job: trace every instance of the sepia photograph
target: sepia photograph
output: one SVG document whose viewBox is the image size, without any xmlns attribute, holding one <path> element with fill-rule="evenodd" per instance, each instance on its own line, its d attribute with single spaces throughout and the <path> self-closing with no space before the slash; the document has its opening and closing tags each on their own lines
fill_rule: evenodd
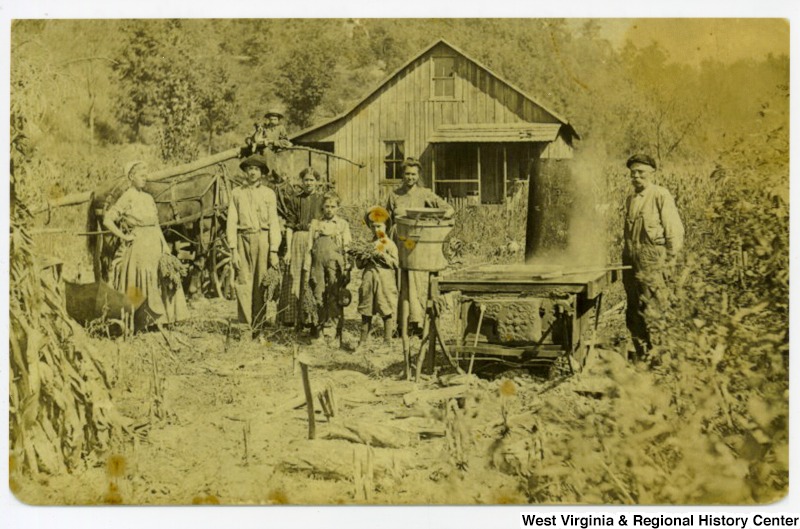
<svg viewBox="0 0 800 529">
<path fill-rule="evenodd" d="M 9 490 L 28 505 L 416 505 L 763 506 L 782 500 L 789 492 L 789 19 L 768 18 L 44 18 L 10 20 L 9 454 Z"/>
</svg>

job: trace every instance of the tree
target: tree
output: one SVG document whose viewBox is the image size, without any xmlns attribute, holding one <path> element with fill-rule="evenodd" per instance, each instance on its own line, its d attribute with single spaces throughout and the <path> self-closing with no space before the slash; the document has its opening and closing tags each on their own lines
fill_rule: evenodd
<svg viewBox="0 0 800 529">
<path fill-rule="evenodd" d="M 238 86 L 232 82 L 230 73 L 225 66 L 220 65 L 211 69 L 204 77 L 199 96 L 199 106 L 201 111 L 200 120 L 203 129 L 207 136 L 207 152 L 211 155 L 213 138 L 233 129 L 236 124 L 235 116 L 238 112 L 238 104 L 236 96 Z"/>
<path fill-rule="evenodd" d="M 160 44 L 154 32 L 148 28 L 153 27 L 140 22 L 134 22 L 122 29 L 130 35 L 114 67 L 125 95 L 120 101 L 117 112 L 121 122 L 131 128 L 133 140 L 140 140 L 141 127 L 153 124 L 156 118 L 155 106 L 157 87 L 158 83 L 164 75 L 163 71 L 165 67 L 163 57 L 159 56 Z"/>
<path fill-rule="evenodd" d="M 162 159 L 166 162 L 186 162 L 196 155 L 196 136 L 200 121 L 200 108 L 199 95 L 196 89 L 198 82 L 198 68 L 192 52 L 193 47 L 180 20 L 162 21 L 132 22 L 127 29 L 129 37 L 115 65 L 124 94 L 119 110 L 119 119 L 131 127 L 134 139 L 141 139 L 141 126 L 159 124 L 159 141 Z"/>
<path fill-rule="evenodd" d="M 281 71 L 277 83 L 279 93 L 287 107 L 287 117 L 293 124 L 302 129 L 310 125 L 316 110 L 333 81 L 337 58 L 335 48 L 322 42 L 317 42 L 295 49 L 281 66 Z"/>
</svg>

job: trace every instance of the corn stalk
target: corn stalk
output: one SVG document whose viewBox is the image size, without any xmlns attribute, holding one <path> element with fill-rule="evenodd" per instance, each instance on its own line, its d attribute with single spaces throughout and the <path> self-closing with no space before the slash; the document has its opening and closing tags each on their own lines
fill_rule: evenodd
<svg viewBox="0 0 800 529">
<path fill-rule="evenodd" d="M 12 204 L 10 251 L 10 386 L 9 421 L 11 454 L 14 468 L 35 476 L 41 472 L 55 474 L 75 468 L 92 454 L 106 450 L 114 437 L 126 431 L 123 420 L 112 403 L 109 391 L 109 371 L 101 362 L 101 357 L 89 341 L 83 329 L 66 314 L 62 292 L 55 273 L 43 270 L 27 226 L 30 216 L 28 209 L 14 193 L 14 171 L 12 171 Z"/>
</svg>

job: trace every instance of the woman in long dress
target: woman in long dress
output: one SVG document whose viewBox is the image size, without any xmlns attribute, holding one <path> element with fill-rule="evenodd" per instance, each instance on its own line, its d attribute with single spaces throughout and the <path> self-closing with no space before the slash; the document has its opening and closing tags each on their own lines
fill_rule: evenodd
<svg viewBox="0 0 800 529">
<path fill-rule="evenodd" d="M 311 242 L 309 231 L 312 220 L 320 219 L 321 213 L 323 194 L 319 189 L 320 173 L 309 167 L 300 172 L 300 178 L 302 186 L 300 192 L 288 197 L 286 203 L 286 242 L 288 250 L 284 260 L 286 267 L 286 275 L 284 279 L 285 291 L 281 306 L 282 321 L 286 325 L 294 325 L 300 328 L 306 323 L 302 308 L 302 302 L 305 286 L 308 282 L 302 270 L 303 263 Z"/>
<path fill-rule="evenodd" d="M 161 324 L 174 322 L 188 318 L 188 310 L 181 282 L 159 277 L 159 264 L 163 254 L 170 254 L 170 248 L 165 240 L 159 224 L 157 207 L 152 196 L 144 190 L 147 167 L 143 162 L 133 162 L 126 165 L 126 173 L 131 185 L 105 213 L 103 226 L 122 241 L 113 267 L 113 287 L 124 294 L 134 307 L 146 304 L 145 311 L 138 310 L 137 314 L 144 314 L 144 320 L 135 323 L 141 328 L 154 324 L 161 328 Z"/>
</svg>

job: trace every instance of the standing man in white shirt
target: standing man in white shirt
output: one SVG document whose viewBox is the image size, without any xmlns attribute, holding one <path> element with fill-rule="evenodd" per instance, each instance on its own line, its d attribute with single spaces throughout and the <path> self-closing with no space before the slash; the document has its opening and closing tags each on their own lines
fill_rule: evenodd
<svg viewBox="0 0 800 529">
<path fill-rule="evenodd" d="M 253 155 L 244 160 L 240 166 L 246 177 L 245 183 L 232 191 L 228 208 L 227 229 L 227 241 L 231 251 L 232 262 L 236 273 L 235 288 L 237 297 L 239 321 L 248 323 L 253 330 L 254 338 L 262 329 L 266 320 L 266 304 L 264 295 L 268 268 L 278 268 L 278 252 L 281 242 L 281 230 L 277 210 L 277 202 L 275 192 L 267 186 L 261 184 L 261 180 L 269 171 L 266 161 L 262 155 Z"/>
<path fill-rule="evenodd" d="M 645 154 L 637 154 L 628 159 L 627 163 L 634 192 L 626 200 L 625 210 L 623 264 L 633 267 L 623 272 L 623 282 L 627 297 L 626 324 L 631 334 L 635 350 L 636 360 L 644 360 L 653 346 L 654 321 L 662 316 L 669 303 L 669 290 L 667 284 L 674 272 L 678 255 L 683 248 L 684 230 L 674 199 L 668 190 L 652 182 L 657 166 L 653 158 Z"/>
</svg>

